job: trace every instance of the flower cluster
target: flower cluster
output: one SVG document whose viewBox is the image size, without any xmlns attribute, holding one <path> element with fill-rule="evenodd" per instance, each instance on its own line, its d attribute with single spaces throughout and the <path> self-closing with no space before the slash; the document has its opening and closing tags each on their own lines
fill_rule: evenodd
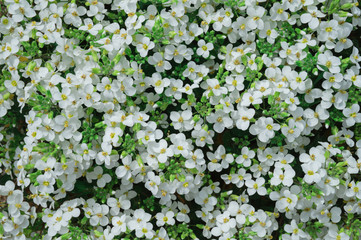
<svg viewBox="0 0 361 240">
<path fill-rule="evenodd" d="M 361 224 L 361 172 L 360 47 L 361 10 L 356 0 L 70 0 L 2 0 L 0 12 L 0 180 L 0 239 L 125 239 L 177 240 L 182 239 L 217 239 L 221 240 L 250 239 L 359 239 Z"/>
</svg>

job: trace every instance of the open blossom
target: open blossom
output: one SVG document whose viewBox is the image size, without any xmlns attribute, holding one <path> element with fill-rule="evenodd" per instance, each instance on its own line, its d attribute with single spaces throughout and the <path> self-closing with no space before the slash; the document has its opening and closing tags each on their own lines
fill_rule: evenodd
<svg viewBox="0 0 361 240">
<path fill-rule="evenodd" d="M 356 104 L 354 104 L 350 107 L 352 108 L 346 108 L 343 110 L 343 114 L 347 117 L 346 121 L 344 122 L 346 126 L 352 126 L 356 123 L 357 123 L 361 122 L 361 113 L 359 113 L 360 109 L 360 105 Z"/>
<path fill-rule="evenodd" d="M 307 8 L 307 12 L 302 14 L 300 18 L 301 22 L 304 23 L 308 23 L 308 26 L 312 29 L 316 29 L 319 25 L 320 22 L 319 19 L 326 16 L 325 14 L 318 10 L 319 9 L 315 6 L 310 6 L 308 7 Z"/>
<path fill-rule="evenodd" d="M 259 140 L 263 142 L 267 142 L 270 140 L 269 139 L 273 138 L 275 134 L 274 131 L 278 131 L 280 129 L 280 125 L 275 123 L 274 123 L 272 118 L 268 118 L 262 117 L 258 119 L 255 124 L 251 125 L 250 129 L 250 133 L 254 135 L 257 135 Z"/>
<path fill-rule="evenodd" d="M 204 40 L 200 40 L 198 43 L 198 47 L 199 47 L 197 50 L 197 54 L 204 57 L 204 58 L 208 58 L 209 54 L 210 54 L 209 52 L 214 48 L 212 43 L 205 43 L 205 41 Z"/>
<path fill-rule="evenodd" d="M 332 53 L 328 50 L 324 53 L 319 55 L 318 58 L 318 64 L 324 66 L 332 73 L 339 73 L 340 71 L 340 67 L 341 62 L 339 58 L 332 55 Z"/>
<path fill-rule="evenodd" d="M 154 48 L 155 44 L 147 37 L 142 37 L 138 35 L 137 36 L 138 44 L 136 45 L 137 49 L 138 53 L 139 51 L 140 56 L 145 57 L 148 53 L 148 51 Z"/>
<path fill-rule="evenodd" d="M 228 114 L 221 110 L 218 110 L 218 111 L 210 115 L 207 119 L 210 123 L 214 123 L 214 130 L 219 133 L 222 132 L 225 128 L 229 128 L 233 125 L 233 121 L 232 120 L 229 116 Z"/>
<path fill-rule="evenodd" d="M 250 121 L 253 117 L 255 113 L 255 110 L 251 108 L 250 109 L 244 108 L 246 107 L 240 107 L 237 112 L 233 112 L 233 118 L 236 119 L 236 124 L 237 128 L 242 130 L 246 130 L 248 129 L 250 125 Z"/>
</svg>

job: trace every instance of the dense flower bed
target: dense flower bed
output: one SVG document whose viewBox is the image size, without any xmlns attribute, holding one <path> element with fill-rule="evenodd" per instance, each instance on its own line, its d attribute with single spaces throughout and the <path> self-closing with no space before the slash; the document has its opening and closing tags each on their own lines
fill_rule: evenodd
<svg viewBox="0 0 361 240">
<path fill-rule="evenodd" d="M 1 0 L 0 18 L 0 63 L 2 73 L 0 77 L 0 239 L 176 239 L 216 239 L 223 240 L 246 239 L 334 239 L 339 240 L 360 239 L 361 187 L 360 175 L 361 163 L 360 62 L 361 10 L 355 0 L 113 0 L 74 0 L 67 2 L 56 0 Z"/>
</svg>

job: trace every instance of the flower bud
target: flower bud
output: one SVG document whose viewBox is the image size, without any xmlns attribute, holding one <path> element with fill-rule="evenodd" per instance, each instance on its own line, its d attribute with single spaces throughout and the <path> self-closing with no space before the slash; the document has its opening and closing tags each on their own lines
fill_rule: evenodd
<svg viewBox="0 0 361 240">
<path fill-rule="evenodd" d="M 338 11 L 338 13 L 336 13 L 340 16 L 338 17 L 347 17 L 351 15 L 351 16 L 353 15 L 349 13 L 344 11 Z"/>
<path fill-rule="evenodd" d="M 44 86 L 38 84 L 36 87 L 39 91 L 40 93 L 45 94 L 46 94 L 46 88 L 45 90 Z"/>
<path fill-rule="evenodd" d="M 99 61 L 97 54 L 94 50 L 90 52 L 92 53 L 91 54 L 94 61 L 97 62 Z"/>
<path fill-rule="evenodd" d="M 355 5 L 352 3 L 346 3 L 342 5 L 341 8 L 343 10 L 347 10 L 353 7 Z"/>
<path fill-rule="evenodd" d="M 33 71 L 36 66 L 36 62 L 32 61 L 28 64 L 28 69 L 26 70 L 30 71 Z"/>
<path fill-rule="evenodd" d="M 132 68 L 127 68 L 125 71 L 125 72 L 127 75 L 131 75 L 136 71 Z"/>
<path fill-rule="evenodd" d="M 137 162 L 140 167 L 144 165 L 144 164 L 140 155 L 137 155 L 136 158 Z"/>
<path fill-rule="evenodd" d="M 112 72 L 113 77 L 114 76 L 117 76 L 120 72 L 116 70 Z"/>
<path fill-rule="evenodd" d="M 216 109 L 218 110 L 223 109 L 223 105 L 221 104 L 219 104 L 215 106 L 215 110 Z"/>
<path fill-rule="evenodd" d="M 203 130 L 208 131 L 208 125 L 203 125 L 202 128 Z"/>
<path fill-rule="evenodd" d="M 168 34 L 168 35 L 170 38 L 174 38 L 175 35 L 176 37 L 177 33 L 174 31 L 170 31 Z"/>
<path fill-rule="evenodd" d="M 200 116 L 199 115 L 195 115 L 193 118 L 194 123 L 195 122 L 198 122 L 200 120 Z"/>
<path fill-rule="evenodd" d="M 4 100 L 8 100 L 11 94 L 9 92 L 5 94 L 4 94 L 3 98 Z"/>
<path fill-rule="evenodd" d="M 92 73 L 96 74 L 100 74 L 101 73 L 101 69 L 97 68 L 93 68 L 92 71 Z"/>
<path fill-rule="evenodd" d="M 122 54 L 118 53 L 114 58 L 113 60 L 116 65 L 120 60 L 122 56 Z"/>
<path fill-rule="evenodd" d="M 133 130 L 134 132 L 138 132 L 141 128 L 141 124 L 139 123 L 135 123 L 133 127 Z"/>
<path fill-rule="evenodd" d="M 54 70 L 50 63 L 51 62 L 47 62 L 46 61 L 45 66 L 48 70 L 49 72 L 53 72 Z"/>
<path fill-rule="evenodd" d="M 223 54 L 227 54 L 227 50 L 226 46 L 221 46 L 220 48 L 220 52 L 225 53 Z"/>
</svg>

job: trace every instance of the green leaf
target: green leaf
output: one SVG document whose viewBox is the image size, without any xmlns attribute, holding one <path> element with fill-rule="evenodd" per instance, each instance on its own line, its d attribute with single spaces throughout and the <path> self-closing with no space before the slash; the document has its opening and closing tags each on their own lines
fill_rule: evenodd
<svg viewBox="0 0 361 240">
<path fill-rule="evenodd" d="M 200 224 L 196 224 L 196 227 L 200 229 L 203 229 L 204 227 L 204 225 Z"/>
</svg>

